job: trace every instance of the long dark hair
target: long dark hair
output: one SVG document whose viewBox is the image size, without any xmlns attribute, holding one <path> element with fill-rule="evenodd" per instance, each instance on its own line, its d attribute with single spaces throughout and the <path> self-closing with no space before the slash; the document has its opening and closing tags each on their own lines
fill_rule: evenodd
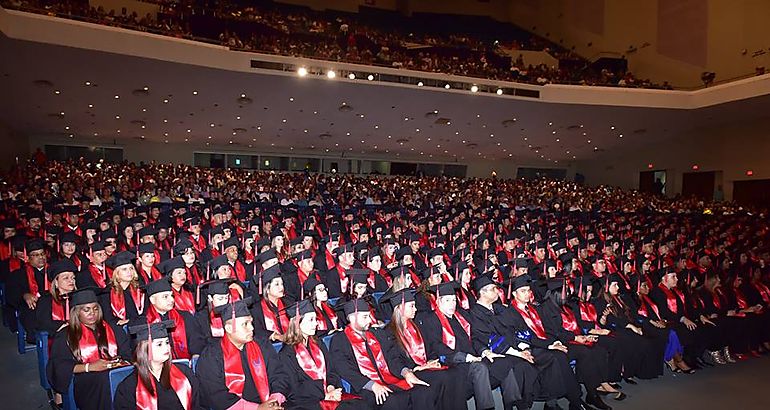
<svg viewBox="0 0 770 410">
<path fill-rule="evenodd" d="M 68 344 L 73 355 L 79 362 L 82 362 L 82 358 L 79 344 L 82 337 L 82 332 L 81 323 L 78 315 L 82 307 L 81 305 L 71 307 L 69 324 L 67 328 L 67 338 Z M 102 319 L 102 313 L 100 305 L 96 304 L 98 310 L 97 317 L 93 330 L 95 337 L 99 354 L 101 358 L 110 359 L 114 358 L 109 353 L 106 325 Z"/>
<path fill-rule="evenodd" d="M 134 365 L 137 371 L 139 380 L 151 394 L 155 395 L 152 380 L 152 376 L 150 372 L 150 367 L 149 350 L 151 347 L 148 340 L 139 340 L 134 353 Z M 171 389 L 170 378 L 170 359 L 165 361 L 161 372 L 160 383 L 165 389 Z"/>
</svg>

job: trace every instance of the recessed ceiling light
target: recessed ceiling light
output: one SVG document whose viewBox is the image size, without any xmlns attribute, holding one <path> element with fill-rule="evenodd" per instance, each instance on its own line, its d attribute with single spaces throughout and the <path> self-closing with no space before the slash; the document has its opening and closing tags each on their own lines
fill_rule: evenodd
<svg viewBox="0 0 770 410">
<path fill-rule="evenodd" d="M 478 86 L 474 85 L 472 85 L 470 89 L 472 93 L 476 93 L 478 90 Z"/>
<path fill-rule="evenodd" d="M 212 136 L 210 135 L 209 134 L 208 139 L 212 139 Z"/>
<path fill-rule="evenodd" d="M 291 96 L 289 99 L 290 102 L 293 102 L 294 100 L 293 96 L 292 98 Z"/>
<path fill-rule="evenodd" d="M 416 132 L 420 132 L 420 129 L 418 128 L 416 128 Z"/>
<path fill-rule="evenodd" d="M 557 137 L 556 142 L 560 142 L 560 139 L 558 138 Z"/>
<path fill-rule="evenodd" d="M 365 142 L 365 140 L 361 140 L 361 143 L 364 144 Z"/>
<path fill-rule="evenodd" d="M 301 77 L 303 77 L 307 75 L 308 73 L 307 69 L 304 67 L 300 67 L 299 69 L 298 67 L 297 74 Z M 244 98 L 246 96 L 242 94 L 242 98 Z"/>
<path fill-rule="evenodd" d="M 318 114 L 318 111 L 313 111 L 313 114 L 316 115 Z"/>
<path fill-rule="evenodd" d="M 97 131 L 96 133 L 95 131 L 94 136 L 98 136 L 99 135 Z"/>
<path fill-rule="evenodd" d="M 120 98 L 119 95 L 115 95 L 114 97 L 115 99 L 119 99 Z"/>
<path fill-rule="evenodd" d="M 261 130 L 261 126 L 257 126 L 257 130 Z"/>
<path fill-rule="evenodd" d="M 374 125 L 374 128 L 377 129 L 379 128 L 379 125 Z"/>
<path fill-rule="evenodd" d="M 168 143 L 168 140 L 164 140 L 164 143 Z"/>
<path fill-rule="evenodd" d="M 554 124 L 551 122 L 549 122 L 548 125 L 551 126 Z"/>
<path fill-rule="evenodd" d="M 347 131 L 346 136 L 350 136 L 351 134 L 352 133 L 348 132 Z"/>
<path fill-rule="evenodd" d="M 417 84 L 418 87 L 422 87 L 424 85 L 422 81 L 419 81 Z"/>
<path fill-rule="evenodd" d="M 66 129 L 64 130 L 68 130 L 71 128 L 68 126 L 63 127 Z"/>
<path fill-rule="evenodd" d="M 240 120 L 242 118 L 240 116 L 236 116 L 236 120 Z"/>
<path fill-rule="evenodd" d="M 215 127 L 215 123 L 210 123 L 210 127 L 213 127 L 211 128 Z"/>
<path fill-rule="evenodd" d="M 611 130 L 615 130 L 615 127 L 613 126 L 610 127 Z"/>
<path fill-rule="evenodd" d="M 149 87 L 148 86 L 144 86 L 143 89 L 145 91 L 149 91 Z"/>
<path fill-rule="evenodd" d="M 243 93 L 239 96 L 242 98 L 246 98 L 246 94 Z"/>
<path fill-rule="evenodd" d="M 287 122 L 287 119 L 282 119 L 282 122 L 285 123 Z"/>
<path fill-rule="evenodd" d="M 619 138 L 623 138 L 623 134 L 619 134 Z"/>
<path fill-rule="evenodd" d="M 163 102 L 163 103 L 167 103 L 170 101 L 168 99 L 164 99 Z"/>
<path fill-rule="evenodd" d="M 356 77 L 354 73 L 350 73 L 349 72 L 348 77 L 350 80 L 355 80 Z"/>
<path fill-rule="evenodd" d="M 90 86 L 91 84 L 91 82 L 90 81 L 86 81 L 85 84 L 85 86 Z"/>
<path fill-rule="evenodd" d="M 590 144 L 591 142 L 591 140 L 587 140 L 587 143 Z"/>
<path fill-rule="evenodd" d="M 115 119 L 120 119 L 120 117 L 121 116 L 117 115 L 116 114 Z"/>
<path fill-rule="evenodd" d="M 184 139 L 185 142 L 189 142 L 189 139 L 187 138 Z"/>
<path fill-rule="evenodd" d="M 119 133 L 122 131 L 119 129 L 117 129 L 116 132 Z"/>
<path fill-rule="evenodd" d="M 163 119 L 164 124 L 165 123 L 168 123 L 168 119 Z"/>
<path fill-rule="evenodd" d="M 170 134 L 168 132 L 164 132 L 164 136 L 168 136 Z"/>
<path fill-rule="evenodd" d="M 332 70 L 327 71 L 327 74 L 326 74 L 329 79 L 332 79 L 336 77 L 336 72 Z"/>
<path fill-rule="evenodd" d="M 148 110 L 146 108 L 142 108 L 142 112 L 146 112 Z"/>
<path fill-rule="evenodd" d="M 53 92 L 57 95 L 59 95 L 61 92 L 58 90 L 56 90 Z"/>
<path fill-rule="evenodd" d="M 554 134 L 554 135 L 558 132 L 554 130 L 553 132 L 552 130 L 552 134 Z"/>
<path fill-rule="evenodd" d="M 191 129 L 187 129 L 187 131 L 186 129 L 187 133 L 191 133 Z"/>
<path fill-rule="evenodd" d="M 444 88 L 446 89 L 450 89 L 451 88 L 450 84 L 445 84 Z"/>
<path fill-rule="evenodd" d="M 88 104 L 88 108 L 92 108 L 95 106 L 92 104 Z"/>
<path fill-rule="evenodd" d="M 192 93 L 193 95 L 197 95 L 198 93 L 198 92 L 194 90 Z"/>
<path fill-rule="evenodd" d="M 230 139 L 229 144 L 233 144 L 233 141 L 231 140 Z"/>
<path fill-rule="evenodd" d="M 496 92 L 497 95 L 501 95 L 503 94 L 503 90 L 501 89 L 497 89 Z"/>
<path fill-rule="evenodd" d="M 369 74 L 367 77 L 368 80 L 371 81 L 375 78 L 374 77 L 372 74 Z"/>
<path fill-rule="evenodd" d="M 308 133 L 308 130 L 306 129 L 303 130 L 304 133 Z"/>
<path fill-rule="evenodd" d="M 140 136 L 141 139 L 145 139 L 145 136 L 143 135 Z"/>
</svg>

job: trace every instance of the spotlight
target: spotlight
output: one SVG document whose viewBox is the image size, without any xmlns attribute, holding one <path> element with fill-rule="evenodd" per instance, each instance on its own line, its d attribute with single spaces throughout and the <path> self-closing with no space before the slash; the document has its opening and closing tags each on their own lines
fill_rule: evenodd
<svg viewBox="0 0 770 410">
<path fill-rule="evenodd" d="M 332 79 L 336 77 L 336 72 L 332 70 L 327 71 L 327 74 L 326 74 L 329 79 Z"/>
<path fill-rule="evenodd" d="M 301 67 L 297 70 L 297 74 L 301 77 L 303 77 L 307 75 L 308 73 L 307 69 L 305 67 Z"/>
</svg>

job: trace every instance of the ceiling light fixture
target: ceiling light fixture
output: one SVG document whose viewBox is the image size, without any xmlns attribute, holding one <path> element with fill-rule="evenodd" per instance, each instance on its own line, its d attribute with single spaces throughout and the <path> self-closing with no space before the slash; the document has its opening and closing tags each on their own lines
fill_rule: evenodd
<svg viewBox="0 0 770 410">
<path fill-rule="evenodd" d="M 304 67 L 300 67 L 299 69 L 298 67 L 297 74 L 301 77 L 305 77 L 308 73 L 307 69 Z M 246 96 L 242 94 L 241 97 L 243 98 Z"/>
<path fill-rule="evenodd" d="M 478 92 L 478 86 L 474 85 L 472 85 L 470 89 L 472 93 L 474 93 Z"/>
<path fill-rule="evenodd" d="M 334 79 L 336 76 L 336 72 L 332 70 L 327 71 L 327 74 L 326 74 L 329 79 Z"/>
</svg>

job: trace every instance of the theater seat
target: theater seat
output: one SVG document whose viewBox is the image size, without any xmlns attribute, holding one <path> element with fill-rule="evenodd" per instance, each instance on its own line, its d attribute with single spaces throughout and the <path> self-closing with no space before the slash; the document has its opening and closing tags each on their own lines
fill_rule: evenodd
<svg viewBox="0 0 770 410">
<path fill-rule="evenodd" d="M 47 378 L 46 369 L 49 358 L 48 344 L 49 336 L 47 332 L 38 332 L 36 345 L 37 353 L 40 384 L 43 389 L 50 391 L 51 387 Z"/>
<path fill-rule="evenodd" d="M 333 336 L 334 335 L 327 335 L 322 338 L 322 340 L 323 342 L 327 348 L 327 350 L 330 346 L 331 340 Z"/>
<path fill-rule="evenodd" d="M 126 366 L 116 369 L 110 370 L 109 375 L 110 389 L 111 395 L 111 399 L 114 400 L 116 390 L 119 384 L 135 370 L 134 366 Z"/>
<path fill-rule="evenodd" d="M 78 410 L 78 409 L 75 403 L 74 396 L 74 374 L 73 378 L 66 393 L 62 394 L 62 406 L 63 410 Z"/>
<path fill-rule="evenodd" d="M 276 352 L 276 353 L 280 351 L 283 346 L 283 343 L 279 342 L 274 342 L 276 343 L 272 343 L 273 346 Z"/>
<path fill-rule="evenodd" d="M 36 349 L 36 345 L 28 345 L 26 342 L 26 331 L 21 323 L 18 311 L 16 311 L 15 316 L 17 324 L 17 349 L 20 354 L 24 354 L 28 352 Z"/>
<path fill-rule="evenodd" d="M 195 355 L 190 361 L 191 368 L 193 371 L 193 373 L 196 373 L 197 369 L 197 365 L 199 358 L 199 356 Z"/>
<path fill-rule="evenodd" d="M 379 301 L 384 294 L 386 292 L 374 292 L 376 293 L 372 293 L 372 297 L 373 297 L 376 303 L 379 303 Z"/>
<path fill-rule="evenodd" d="M 336 305 L 339 299 L 340 298 L 331 298 L 327 300 L 327 303 L 333 307 Z"/>
</svg>

